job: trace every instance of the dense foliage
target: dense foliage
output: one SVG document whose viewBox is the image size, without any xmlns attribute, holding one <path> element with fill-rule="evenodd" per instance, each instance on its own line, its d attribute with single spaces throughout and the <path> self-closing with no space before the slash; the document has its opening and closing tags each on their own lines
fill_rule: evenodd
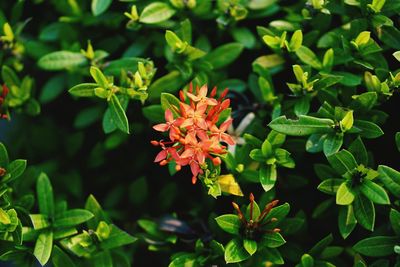
<svg viewBox="0 0 400 267">
<path fill-rule="evenodd" d="M 398 108 L 400 84 L 400 0 L 305 0 L 299 1 L 255 0 L 17 0 L 0 2 L 0 63 L 1 67 L 0 110 L 0 261 L 8 266 L 176 266 L 319 266 L 400 266 L 400 168 L 398 164 L 400 137 Z"/>
</svg>

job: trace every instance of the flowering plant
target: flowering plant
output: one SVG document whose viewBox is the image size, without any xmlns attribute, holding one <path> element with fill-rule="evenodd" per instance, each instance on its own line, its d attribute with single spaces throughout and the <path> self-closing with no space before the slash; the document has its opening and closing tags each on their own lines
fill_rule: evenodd
<svg viewBox="0 0 400 267">
<path fill-rule="evenodd" d="M 154 146 L 160 146 L 162 150 L 158 153 L 154 161 L 164 165 L 173 162 L 177 171 L 181 170 L 181 167 L 189 165 L 192 173 L 192 183 L 195 184 L 199 176 L 203 179 L 206 174 L 214 171 L 221 163 L 221 157 L 227 153 L 227 145 L 233 146 L 236 142 L 226 131 L 232 123 L 232 119 L 226 111 L 229 110 L 230 100 L 225 98 L 229 90 L 224 90 L 216 100 L 217 90 L 215 86 L 209 95 L 207 85 L 204 85 L 193 90 L 193 86 L 191 83 L 188 92 L 180 91 L 180 101 L 171 96 L 173 100 L 167 104 L 169 106 L 165 110 L 165 123 L 158 124 L 152 127 L 157 131 L 162 132 L 168 132 L 169 140 L 151 141 Z"/>
</svg>

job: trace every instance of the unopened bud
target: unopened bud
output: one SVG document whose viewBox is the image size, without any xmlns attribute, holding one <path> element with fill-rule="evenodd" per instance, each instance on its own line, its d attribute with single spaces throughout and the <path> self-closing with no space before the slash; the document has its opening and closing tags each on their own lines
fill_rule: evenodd
<svg viewBox="0 0 400 267">
<path fill-rule="evenodd" d="M 175 168 L 176 171 L 180 171 L 181 169 L 181 165 L 176 165 Z"/>
<path fill-rule="evenodd" d="M 185 100 L 185 95 L 182 89 L 181 91 L 180 89 L 179 94 L 180 99 L 183 103 Z"/>
<path fill-rule="evenodd" d="M 153 146 L 159 146 L 160 144 L 158 141 L 152 140 L 151 143 Z"/>
<path fill-rule="evenodd" d="M 165 166 L 168 162 L 167 160 L 162 160 L 160 163 L 161 166 Z"/>
<path fill-rule="evenodd" d="M 0 177 L 4 176 L 6 174 L 6 170 L 5 169 L 0 167 Z"/>
<path fill-rule="evenodd" d="M 249 198 L 252 203 L 254 201 L 254 197 L 253 193 L 250 193 L 250 194 Z"/>
<path fill-rule="evenodd" d="M 212 159 L 212 161 L 214 165 L 215 166 L 219 166 L 221 163 L 221 159 L 218 157 L 216 157 Z"/>
<path fill-rule="evenodd" d="M 281 229 L 277 228 L 276 228 L 272 230 L 274 231 L 272 232 L 277 233 L 281 231 Z"/>
</svg>

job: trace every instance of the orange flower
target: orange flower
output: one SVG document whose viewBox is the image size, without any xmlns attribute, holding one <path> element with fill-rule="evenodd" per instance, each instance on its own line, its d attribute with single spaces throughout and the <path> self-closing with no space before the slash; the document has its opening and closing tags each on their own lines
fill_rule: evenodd
<svg viewBox="0 0 400 267">
<path fill-rule="evenodd" d="M 226 89 L 217 101 L 215 98 L 217 91 L 215 87 L 207 98 L 207 86 L 205 85 L 200 88 L 196 87 L 196 94 L 193 94 L 193 88 L 190 84 L 189 92 L 185 95 L 184 91 L 180 91 L 180 100 L 179 107 L 173 106 L 173 109 L 179 112 L 180 117 L 175 118 L 171 110 L 165 110 L 165 118 L 166 122 L 153 126 L 154 129 L 161 132 L 165 132 L 169 131 L 169 137 L 170 141 L 152 141 L 151 143 L 156 146 L 161 146 L 162 150 L 157 155 L 155 159 L 160 165 L 164 165 L 171 161 L 176 162 L 176 170 L 179 171 L 181 167 L 189 165 L 192 173 L 192 182 L 196 183 L 198 175 L 203 174 L 207 166 L 207 159 L 214 165 L 221 164 L 220 156 L 227 153 L 226 148 L 221 142 L 231 145 L 235 144 L 234 140 L 229 134 L 225 133 L 232 122 L 232 119 L 228 119 L 220 125 L 217 125 L 222 111 L 228 108 L 230 103 L 229 99 L 224 99 L 227 93 Z M 184 103 L 188 99 L 190 103 Z"/>
</svg>

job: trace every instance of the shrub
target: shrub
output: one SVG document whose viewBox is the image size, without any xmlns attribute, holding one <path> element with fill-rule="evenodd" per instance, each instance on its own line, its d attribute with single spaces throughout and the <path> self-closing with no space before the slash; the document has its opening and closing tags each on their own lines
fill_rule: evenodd
<svg viewBox="0 0 400 267">
<path fill-rule="evenodd" d="M 319 0 L 285 1 L 263 0 L 119 0 L 42 0 L 26 1 L 20 0 L 0 2 L 1 48 L 0 131 L 0 185 L 0 260 L 12 266 L 218 266 L 400 266 L 400 173 L 397 169 L 400 144 L 397 106 L 400 83 L 400 33 L 399 26 L 400 2 L 396 0 Z"/>
</svg>

